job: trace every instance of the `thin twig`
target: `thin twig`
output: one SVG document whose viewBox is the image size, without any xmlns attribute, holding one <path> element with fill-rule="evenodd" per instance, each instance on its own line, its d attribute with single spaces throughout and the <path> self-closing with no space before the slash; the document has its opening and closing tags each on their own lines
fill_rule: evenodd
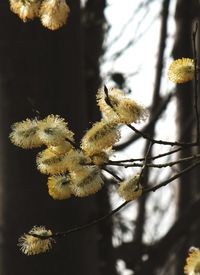
<svg viewBox="0 0 200 275">
<path fill-rule="evenodd" d="M 167 156 L 180 151 L 181 150 L 185 149 L 181 147 L 178 148 L 170 151 L 169 151 L 165 153 L 161 154 L 155 156 L 147 157 L 147 160 L 154 160 L 158 158 L 163 158 L 161 157 Z M 106 163 L 104 164 L 106 165 L 110 165 L 120 163 L 131 162 L 140 161 L 144 161 L 145 158 L 144 157 L 142 158 L 129 159 L 121 160 L 113 161 L 115 160 L 110 160 Z"/>
<path fill-rule="evenodd" d="M 143 133 L 138 130 L 133 126 L 129 124 L 126 125 L 130 128 L 135 132 L 139 134 L 144 138 L 150 141 L 150 142 L 164 145 L 179 146 L 184 146 L 182 147 L 187 146 L 185 147 L 189 146 L 193 146 L 198 144 L 196 143 L 187 143 L 175 142 L 171 142 L 160 140 L 156 140 Z M 108 105 L 115 111 L 115 109 L 109 97 L 108 90 L 106 86 L 104 86 L 104 91 L 106 96 L 105 100 Z"/>
<path fill-rule="evenodd" d="M 123 163 L 132 162 L 140 161 L 144 161 L 145 159 L 145 157 L 141 158 L 128 159 L 120 160 L 108 160 L 108 162 L 105 162 L 104 165 L 107 166 L 111 165 L 116 166 L 124 166 Z M 179 148 L 172 150 L 162 154 L 156 155 L 151 157 L 147 157 L 147 159 L 148 161 L 153 160 L 167 156 L 173 154 L 182 150 L 187 149 L 183 147 L 179 147 Z M 85 163 L 81 163 L 81 165 L 90 166 L 96 165 L 92 162 L 87 162 Z"/>
<path fill-rule="evenodd" d="M 113 109 L 114 109 L 114 107 L 111 101 L 108 93 L 108 90 L 105 84 L 104 87 L 104 91 L 106 96 L 105 99 L 106 103 Z"/>
<path fill-rule="evenodd" d="M 93 221 L 83 225 L 75 227 L 71 229 L 65 230 L 67 231 L 59 232 L 55 233 L 50 236 L 43 236 L 35 234 L 28 234 L 41 239 L 56 238 L 58 238 L 65 237 L 70 234 L 76 232 L 86 229 L 95 225 L 107 219 L 112 216 L 126 206 L 130 201 L 125 201 L 119 206 L 111 211 L 107 214 Z M 196 162 L 190 166 L 176 174 L 168 180 L 164 181 L 163 182 L 152 187 L 148 188 L 143 191 L 143 194 L 151 192 L 154 192 L 159 189 L 167 185 L 171 182 L 178 178 L 185 173 L 191 170 L 200 164 L 200 160 L 199 162 Z"/>
<path fill-rule="evenodd" d="M 86 229 L 99 223 L 107 219 L 112 216 L 116 213 L 118 212 L 130 202 L 131 201 L 126 201 L 119 206 L 107 214 L 89 223 L 70 229 L 67 230 L 62 232 L 58 232 L 52 235 L 51 237 L 54 238 L 58 238 L 67 236 L 69 234 Z"/>
<path fill-rule="evenodd" d="M 182 142 L 178 142 L 174 141 L 175 142 L 170 142 L 162 140 L 156 140 L 152 138 L 138 130 L 133 126 L 129 124 L 126 125 L 135 132 L 139 134 L 144 138 L 154 143 L 160 144 L 162 145 L 179 146 L 185 147 L 196 146 L 200 144 L 197 142 L 186 143 Z"/>
<path fill-rule="evenodd" d="M 171 182 L 178 178 L 185 173 L 191 170 L 200 164 L 200 161 L 198 161 L 179 172 L 169 179 L 164 181 L 163 182 L 152 187 L 148 188 L 143 191 L 143 193 L 154 192 L 158 189 L 167 185 Z"/>
<path fill-rule="evenodd" d="M 150 163 L 146 163 L 146 167 L 159 168 L 164 168 L 170 166 L 171 166 L 182 163 L 188 161 L 200 158 L 200 154 L 196 154 L 198 155 L 195 155 L 180 159 L 176 161 L 174 161 L 158 164 Z M 143 167 L 143 164 L 141 163 L 136 163 L 136 162 L 131 164 L 115 163 L 111 163 L 107 165 L 117 166 L 120 166 L 125 168 L 134 167 Z"/>
<path fill-rule="evenodd" d="M 144 161 L 142 167 L 142 168 L 138 182 L 138 185 L 141 181 L 141 179 L 145 171 L 145 170 L 147 167 L 148 156 L 151 151 L 152 147 L 154 143 L 152 142 L 150 142 L 149 147 L 148 145 L 147 151 L 145 155 Z"/>
<path fill-rule="evenodd" d="M 116 179 L 119 181 L 121 181 L 123 180 L 112 171 L 108 170 L 106 167 L 102 167 L 102 171 L 103 170 L 110 174 Z"/>
</svg>

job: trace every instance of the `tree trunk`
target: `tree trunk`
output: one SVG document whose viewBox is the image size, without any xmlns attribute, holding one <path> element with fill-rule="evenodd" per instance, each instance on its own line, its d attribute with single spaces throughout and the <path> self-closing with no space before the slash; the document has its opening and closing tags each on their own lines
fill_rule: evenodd
<svg viewBox="0 0 200 275">
<path fill-rule="evenodd" d="M 183 0 L 177 0 L 175 17 L 176 23 L 176 35 L 174 47 L 173 51 L 173 55 L 174 59 L 184 57 L 188 57 L 192 58 L 192 30 L 193 22 L 197 15 L 197 1 L 192 1 L 188 2 Z M 179 131 L 179 140 L 187 142 L 195 139 L 196 131 L 194 136 L 195 123 L 194 119 L 194 103 L 192 89 L 192 85 L 190 82 L 183 85 L 177 85 L 177 103 Z M 179 182 L 179 194 L 178 205 L 177 212 L 179 218 L 181 215 L 192 200 L 194 187 L 194 171 L 182 175 Z M 188 249 L 191 244 L 191 236 L 188 235 L 184 237 L 182 242 L 179 246 L 178 251 L 179 258 L 176 260 L 177 264 L 177 270 L 176 274 L 181 275 L 183 272 L 183 268 Z M 192 155 L 192 148 L 186 150 L 182 150 L 180 154 L 180 158 L 183 158 L 189 155 Z M 185 164 L 181 164 L 180 167 L 181 170 L 185 168 Z"/>
<path fill-rule="evenodd" d="M 11 123 L 35 116 L 35 110 L 39 110 L 41 118 L 49 114 L 58 114 L 66 119 L 79 140 L 87 125 L 88 117 L 86 100 L 87 100 L 86 92 L 84 88 L 83 67 L 83 59 L 80 18 L 79 0 L 75 0 L 70 3 L 71 12 L 68 24 L 60 30 L 53 32 L 43 28 L 37 20 L 25 24 L 15 15 L 9 11 L 8 1 L 3 2 L 1 6 L 0 23 L 1 27 L 0 32 L 0 64 L 1 144 L 1 158 L 3 213 L 3 269 L 2 274 L 28 275 L 83 274 L 99 275 L 98 242 L 98 228 L 96 227 L 77 233 L 57 242 L 52 250 L 47 254 L 29 257 L 22 255 L 17 246 L 18 237 L 29 230 L 35 225 L 43 225 L 53 230 L 58 231 L 88 222 L 96 213 L 97 208 L 95 197 L 80 199 L 70 199 L 66 201 L 54 201 L 47 193 L 47 177 L 42 175 L 36 170 L 35 157 L 38 150 L 22 150 L 11 144 L 8 138 Z"/>
</svg>

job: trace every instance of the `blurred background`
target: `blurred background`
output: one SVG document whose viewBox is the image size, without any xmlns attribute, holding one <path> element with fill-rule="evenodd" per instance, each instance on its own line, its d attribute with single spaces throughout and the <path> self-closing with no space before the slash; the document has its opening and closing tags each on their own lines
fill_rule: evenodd
<svg viewBox="0 0 200 275">
<path fill-rule="evenodd" d="M 96 105 L 96 90 L 104 85 L 120 88 L 126 92 L 128 96 L 147 106 L 150 116 L 148 121 L 138 126 L 140 130 L 157 139 L 189 142 L 195 139 L 195 119 L 193 109 L 193 88 L 191 83 L 177 86 L 170 84 L 166 77 L 166 70 L 173 59 L 193 56 L 191 35 L 195 23 L 200 21 L 200 4 L 198 0 L 185 1 L 181 0 L 84 0 L 67 0 L 71 10 L 69 19 L 66 25 L 57 31 L 51 31 L 43 27 L 37 19 L 24 24 L 17 16 L 10 11 L 8 0 L 1 2 L 0 11 L 0 153 L 0 210 L 0 275 L 62 275 L 66 274 L 75 275 L 132 275 L 158 275 L 182 275 L 189 246 L 200 246 L 198 209 L 200 205 L 200 189 L 198 168 L 182 176 L 176 181 L 154 193 L 150 193 L 131 203 L 113 217 L 86 230 L 72 234 L 56 243 L 49 253 L 36 256 L 24 256 L 17 246 L 19 236 L 28 231 L 35 225 L 44 225 L 56 232 L 84 224 L 104 215 L 123 201 L 114 193 L 116 188 L 112 178 L 108 176 L 106 186 L 94 196 L 79 199 L 73 198 L 63 201 L 54 201 L 47 193 L 47 177 L 40 174 L 36 168 L 35 159 L 38 150 L 23 150 L 11 144 L 8 138 L 11 126 L 14 122 L 37 116 L 42 118 L 50 114 L 57 114 L 66 119 L 71 129 L 75 134 L 77 145 L 87 129 L 96 121 L 100 120 L 101 115 Z M 116 146 L 112 160 L 143 157 L 149 144 L 138 135 L 122 127 L 122 140 Z M 185 163 L 172 168 L 153 170 L 147 170 L 145 174 L 144 187 L 149 187 L 172 176 L 176 172 L 185 168 Z M 198 148 L 194 147 L 166 157 L 161 161 L 166 162 L 198 153 Z M 175 148 L 158 145 L 152 149 L 151 155 L 163 153 Z M 133 168 L 124 170 L 117 169 L 118 175 L 129 175 L 139 171 Z"/>
</svg>

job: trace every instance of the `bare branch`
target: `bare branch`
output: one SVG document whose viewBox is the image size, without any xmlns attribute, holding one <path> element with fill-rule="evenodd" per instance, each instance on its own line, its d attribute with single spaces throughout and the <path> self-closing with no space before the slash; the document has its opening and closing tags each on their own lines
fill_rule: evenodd
<svg viewBox="0 0 200 275">
<path fill-rule="evenodd" d="M 180 146 L 186 147 L 195 146 L 199 145 L 199 143 L 195 142 L 188 143 L 182 142 L 176 142 L 178 141 L 170 142 L 162 140 L 156 140 L 152 138 L 138 130 L 133 126 L 129 124 L 127 126 L 131 129 L 138 134 L 140 134 L 143 138 L 148 140 L 154 143 L 160 144 L 163 145 Z"/>
</svg>

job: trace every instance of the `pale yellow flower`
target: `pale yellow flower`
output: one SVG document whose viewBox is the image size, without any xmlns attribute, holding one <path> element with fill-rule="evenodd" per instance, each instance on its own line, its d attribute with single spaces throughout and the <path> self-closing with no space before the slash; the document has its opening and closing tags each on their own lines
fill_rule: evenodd
<svg viewBox="0 0 200 275">
<path fill-rule="evenodd" d="M 12 131 L 9 136 L 12 143 L 19 147 L 26 149 L 37 147 L 41 146 L 43 143 L 39 136 L 38 135 L 38 123 L 37 119 L 31 119 L 33 120 L 27 119 L 25 121 L 19 122 L 14 123 L 11 127 L 12 129 Z"/>
<path fill-rule="evenodd" d="M 108 89 L 108 98 L 105 92 L 104 87 L 97 92 L 97 103 L 105 119 L 119 124 L 124 124 L 137 123 L 147 118 L 148 114 L 147 110 L 141 105 L 135 102 L 134 100 L 127 98 L 125 94 L 120 90 L 114 88 L 110 89 Z"/>
<path fill-rule="evenodd" d="M 119 122 L 119 116 L 113 108 L 114 107 L 124 98 L 124 94 L 121 90 L 117 89 L 108 89 L 108 91 L 109 101 L 108 101 L 104 88 L 100 88 L 102 89 L 99 89 L 96 96 L 97 100 L 97 105 L 99 106 L 104 118 L 110 121 L 115 121 Z M 113 104 L 112 105 L 111 107 L 109 103 Z"/>
<path fill-rule="evenodd" d="M 139 173 L 134 176 L 135 177 L 130 177 L 126 180 L 120 183 L 120 185 L 117 191 L 120 197 L 121 197 L 127 201 L 133 200 L 141 196 L 142 194 L 142 187 L 138 181 L 140 177 L 140 175 Z"/>
<path fill-rule="evenodd" d="M 85 169 L 90 166 L 87 166 L 85 165 L 91 161 L 85 156 L 81 150 L 75 150 L 71 149 L 67 154 L 66 159 L 66 164 L 67 170 L 71 173 L 69 174 L 74 173 L 80 176 L 81 175 L 85 173 Z"/>
<path fill-rule="evenodd" d="M 178 84 L 187 82 L 193 79 L 194 77 L 195 69 L 194 60 L 189 58 L 182 58 L 173 61 L 170 66 L 167 73 L 168 79 L 172 81 L 173 82 Z"/>
<path fill-rule="evenodd" d="M 39 153 L 38 154 L 36 160 L 37 167 L 40 172 L 46 174 L 51 174 L 49 175 L 62 173 L 67 171 L 67 162 L 66 155 L 58 155 L 54 153 L 50 150 L 48 149 L 46 149 Z"/>
<path fill-rule="evenodd" d="M 40 138 L 43 142 L 45 144 L 48 146 L 51 145 L 58 145 L 62 144 L 65 140 L 73 142 L 74 141 L 73 136 L 75 134 L 68 129 L 67 124 L 63 118 L 61 118 L 57 115 L 49 115 L 44 119 L 39 121 L 38 124 L 39 129 L 38 134 Z"/>
<path fill-rule="evenodd" d="M 55 145 L 51 145 L 47 148 L 50 150 L 54 153 L 58 155 L 62 155 L 65 154 L 70 151 L 73 147 L 71 143 L 67 141 L 63 141 L 63 142 L 59 144 L 54 146 Z"/>
<path fill-rule="evenodd" d="M 70 10 L 69 6 L 66 4 L 65 0 L 44 0 L 42 3 L 40 11 L 40 15 L 41 21 L 43 25 L 44 26 L 51 30 L 55 30 L 58 29 L 63 26 L 66 22 L 69 16 Z"/>
<path fill-rule="evenodd" d="M 73 184 L 72 184 L 71 188 L 74 195 L 79 197 L 83 197 L 88 196 L 94 194 L 99 191 L 102 187 L 104 183 L 102 179 L 100 174 L 100 170 L 96 167 L 90 167 L 84 168 L 84 166 L 82 172 L 78 173 L 72 173 L 71 175 Z"/>
<path fill-rule="evenodd" d="M 96 165 L 100 166 L 102 165 L 109 160 L 109 153 L 105 151 L 103 151 L 96 154 L 91 156 L 90 157 L 90 161 Z"/>
<path fill-rule="evenodd" d="M 86 155 L 88 156 L 92 156 L 93 155 L 98 154 L 104 150 L 105 149 L 112 147 L 120 138 L 120 133 L 115 123 L 110 123 L 107 121 L 102 119 L 101 121 L 94 124 L 93 124 L 92 128 L 88 130 L 82 139 L 81 143 L 81 147 Z"/>
<path fill-rule="evenodd" d="M 39 12 L 40 4 L 41 6 L 41 1 L 39 0 L 10 0 L 10 7 L 11 11 L 12 11 L 16 14 L 25 22 L 28 20 L 33 19 L 37 16 L 38 16 Z"/>
<path fill-rule="evenodd" d="M 27 255 L 34 255 L 47 252 L 52 246 L 53 238 L 51 238 L 52 234 L 51 230 L 46 230 L 45 227 L 41 226 L 34 226 L 28 233 L 23 235 L 19 238 L 19 242 L 18 245 L 23 253 Z M 47 237 L 49 238 L 41 239 L 42 238 L 32 236 L 31 234 L 35 234 L 43 237 Z"/>
<path fill-rule="evenodd" d="M 69 175 L 63 174 L 57 174 L 59 175 L 54 175 L 48 178 L 48 189 L 49 195 L 53 198 L 57 200 L 62 200 L 71 197 L 72 192 L 71 189 L 71 184 Z"/>
<path fill-rule="evenodd" d="M 97 166 L 90 166 L 80 165 L 79 169 L 77 169 L 73 171 L 70 172 L 71 179 L 73 184 L 78 185 L 80 185 L 85 179 L 89 179 L 88 180 L 94 177 L 93 173 L 94 174 L 98 174 L 100 170 L 99 169 Z"/>
<path fill-rule="evenodd" d="M 187 259 L 186 260 L 186 264 L 184 268 L 184 273 L 187 275 L 200 275 L 200 250 L 198 248 L 192 247 L 191 247 L 189 251 L 189 255 Z"/>
</svg>

